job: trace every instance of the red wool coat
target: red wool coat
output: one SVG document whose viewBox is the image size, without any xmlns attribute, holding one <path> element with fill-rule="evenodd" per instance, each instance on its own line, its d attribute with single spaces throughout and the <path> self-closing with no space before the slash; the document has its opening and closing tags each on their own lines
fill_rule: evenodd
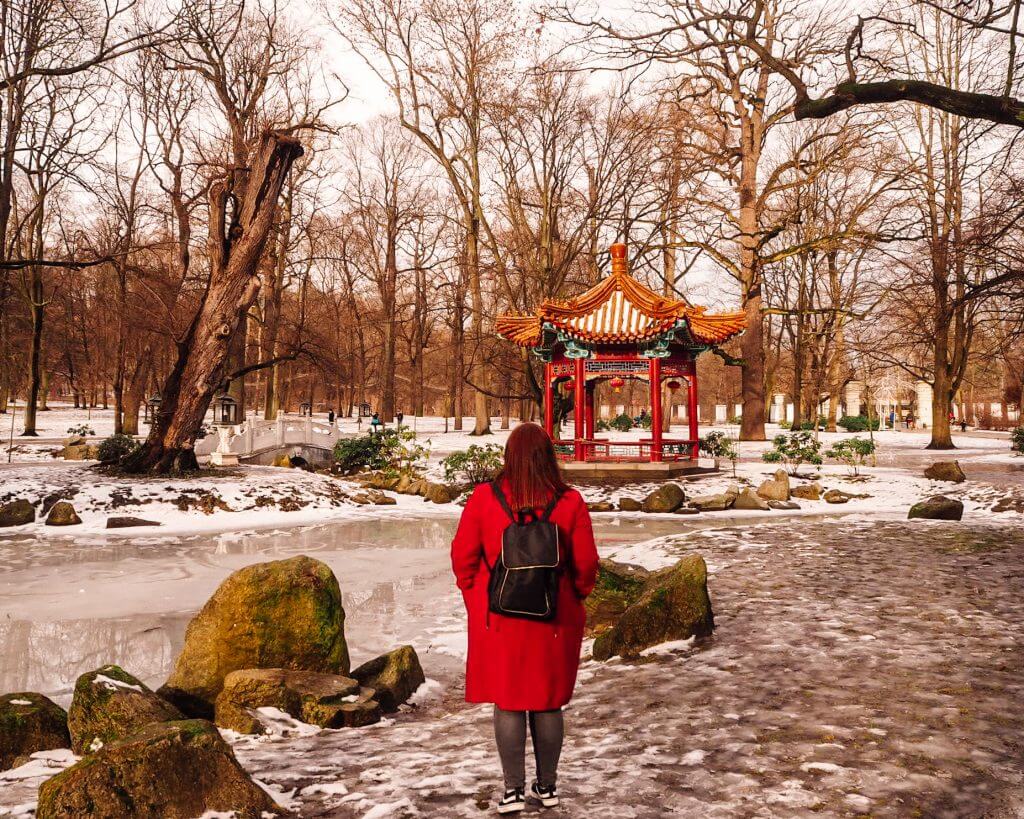
<svg viewBox="0 0 1024 819">
<path fill-rule="evenodd" d="M 501 551 L 502 535 L 510 520 L 496 498 L 490 483 L 477 486 L 465 507 L 451 549 L 452 567 L 467 608 L 469 637 L 466 676 L 466 701 L 475 703 L 490 702 L 505 710 L 550 710 L 562 707 L 571 699 L 577 674 L 585 617 L 582 600 L 594 589 L 598 560 L 589 512 L 581 495 L 572 489 L 560 498 L 549 519 L 558 526 L 563 552 L 563 565 L 555 620 L 546 623 L 508 617 L 488 612 L 488 565 L 493 566 Z"/>
</svg>

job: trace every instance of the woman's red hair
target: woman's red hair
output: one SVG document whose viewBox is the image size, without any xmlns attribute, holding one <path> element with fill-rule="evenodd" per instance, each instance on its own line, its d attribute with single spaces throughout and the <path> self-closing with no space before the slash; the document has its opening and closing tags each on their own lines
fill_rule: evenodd
<svg viewBox="0 0 1024 819">
<path fill-rule="evenodd" d="M 559 468 L 553 443 L 544 429 L 535 423 L 526 422 L 519 425 L 512 431 L 505 446 L 504 466 L 497 479 L 504 483 L 510 507 L 514 510 L 529 508 L 544 508 L 554 495 L 563 493 L 570 488 L 563 479 Z"/>
</svg>

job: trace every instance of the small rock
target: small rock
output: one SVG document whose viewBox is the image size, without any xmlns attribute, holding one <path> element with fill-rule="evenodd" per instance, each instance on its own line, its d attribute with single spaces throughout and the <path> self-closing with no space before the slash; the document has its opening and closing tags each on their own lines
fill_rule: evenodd
<svg viewBox="0 0 1024 819">
<path fill-rule="evenodd" d="M 768 501 L 769 507 L 774 510 L 800 510 L 800 505 L 792 501 Z"/>
<path fill-rule="evenodd" d="M 754 492 L 751 488 L 747 487 L 742 490 L 735 498 L 732 505 L 734 509 L 767 511 L 771 508 L 768 502 Z"/>
<path fill-rule="evenodd" d="M 774 500 L 787 501 L 790 497 L 790 488 L 789 477 L 785 470 L 780 469 L 775 471 L 773 478 L 764 481 L 758 488 L 756 494 L 761 497 L 767 500 Z"/>
<path fill-rule="evenodd" d="M 819 500 L 821 497 L 822 489 L 820 484 L 816 482 L 799 485 L 792 488 L 791 493 L 792 497 L 808 500 Z"/>
<path fill-rule="evenodd" d="M 293 456 L 289 456 L 289 467 L 294 468 L 301 469 L 308 472 L 313 472 L 313 469 L 308 460 L 301 456 L 295 455 Z"/>
<path fill-rule="evenodd" d="M 440 504 L 445 504 L 450 503 L 453 499 L 453 494 L 446 485 L 438 483 L 428 482 L 423 491 L 422 495 L 425 501 Z"/>
<path fill-rule="evenodd" d="M 691 507 L 703 512 L 710 511 L 724 511 L 731 507 L 737 497 L 728 493 L 719 493 L 701 496 L 691 499 L 689 503 Z"/>
<path fill-rule="evenodd" d="M 358 711 L 361 718 L 360 725 L 380 720 L 380 708 L 376 706 L 376 719 L 367 721 L 377 702 L 368 708 L 366 704 L 373 699 L 374 691 L 364 698 L 365 691 L 353 677 L 276 668 L 272 669 L 245 669 L 232 672 L 225 677 L 224 685 L 216 700 L 215 721 L 218 726 L 249 734 L 261 732 L 265 729 L 256 709 L 266 707 L 277 708 L 304 722 L 326 728 L 349 727 L 355 724 L 352 714 L 353 710 Z M 352 709 L 361 702 L 364 707 Z"/>
<path fill-rule="evenodd" d="M 98 445 L 91 445 L 84 443 L 65 446 L 62 453 L 64 460 L 76 461 L 89 460 L 98 460 Z"/>
<path fill-rule="evenodd" d="M 107 519 L 106 528 L 110 529 L 119 528 L 125 528 L 149 526 L 158 526 L 162 525 L 160 522 L 147 520 L 136 517 L 128 516 L 115 516 Z"/>
<path fill-rule="evenodd" d="M 627 512 L 636 512 L 642 510 L 642 502 L 636 499 L 627 497 L 619 498 L 618 505 L 619 510 Z"/>
<path fill-rule="evenodd" d="M 69 747 L 70 741 L 65 710 L 44 696 L 33 692 L 20 692 L 0 696 L 0 772 L 24 763 L 22 761 L 34 752 Z"/>
<path fill-rule="evenodd" d="M 692 515 L 701 514 L 699 509 L 683 505 L 672 514 L 681 515 Z"/>
<path fill-rule="evenodd" d="M 616 510 L 616 508 L 614 504 L 608 501 L 600 501 L 596 502 L 591 502 L 587 504 L 588 511 L 600 513 L 612 512 Z"/>
<path fill-rule="evenodd" d="M 50 509 L 44 525 L 57 526 L 78 525 L 82 522 L 72 504 L 66 501 L 57 501 Z"/>
<path fill-rule="evenodd" d="M 184 720 L 150 724 L 128 738 L 114 742 L 46 781 L 40 787 L 36 819 L 68 819 L 72 817 L 158 819 L 187 819 L 216 812 L 220 815 L 232 814 L 242 819 L 284 815 L 283 809 L 247 774 L 213 724 L 202 720 Z"/>
<path fill-rule="evenodd" d="M 952 461 L 938 461 L 933 463 L 924 470 L 924 476 L 929 479 L 939 481 L 959 483 L 966 480 L 966 476 L 956 459 Z"/>
<path fill-rule="evenodd" d="M 34 506 L 29 501 L 22 499 L 18 499 L 0 506 L 0 527 L 7 527 L 24 525 L 34 523 L 36 515 Z"/>
<path fill-rule="evenodd" d="M 670 482 L 664 484 L 645 498 L 640 506 L 644 513 L 672 513 L 686 501 L 685 491 L 678 484 Z"/>
<path fill-rule="evenodd" d="M 964 507 L 962 502 L 942 495 L 937 495 L 915 504 L 909 509 L 908 519 L 929 519 L 958 521 L 962 519 Z"/>
<path fill-rule="evenodd" d="M 376 693 L 376 699 L 385 713 L 390 713 L 398 710 L 398 706 L 406 702 L 426 680 L 416 652 L 412 646 L 406 645 L 367 662 L 352 671 L 351 675 L 363 686 L 373 689 Z"/>
<path fill-rule="evenodd" d="M 830 489 L 824 493 L 823 498 L 827 503 L 834 504 L 844 504 L 850 501 L 854 496 L 837 489 Z"/>
<path fill-rule="evenodd" d="M 77 755 L 91 753 L 112 741 L 129 736 L 149 723 L 182 719 L 182 714 L 174 706 L 161 698 L 136 678 L 116 665 L 107 665 L 82 675 L 77 680 L 67 718 L 72 748 Z"/>
</svg>

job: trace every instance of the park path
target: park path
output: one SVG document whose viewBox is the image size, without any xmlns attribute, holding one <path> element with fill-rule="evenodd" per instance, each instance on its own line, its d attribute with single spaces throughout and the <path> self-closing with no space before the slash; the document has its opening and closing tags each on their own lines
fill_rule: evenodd
<svg viewBox="0 0 1024 819">
<path fill-rule="evenodd" d="M 681 534 L 668 551 L 702 553 L 709 563 L 717 629 L 709 643 L 632 663 L 584 664 L 578 693 L 567 715 L 569 731 L 561 773 L 565 807 L 545 815 L 575 817 L 761 817 L 836 816 L 1017 817 L 1024 809 L 1022 705 L 1024 701 L 1024 534 L 1019 527 L 847 520 L 840 523 L 790 522 Z M 247 768 L 276 791 L 297 794 L 293 806 L 303 817 L 480 816 L 494 795 L 498 779 L 487 708 L 459 703 L 456 664 L 440 672 L 444 692 L 386 726 L 354 732 L 325 732 L 315 736 L 239 741 L 235 748 Z M 440 634 L 458 627 L 454 618 L 442 618 L 435 627 Z"/>
</svg>

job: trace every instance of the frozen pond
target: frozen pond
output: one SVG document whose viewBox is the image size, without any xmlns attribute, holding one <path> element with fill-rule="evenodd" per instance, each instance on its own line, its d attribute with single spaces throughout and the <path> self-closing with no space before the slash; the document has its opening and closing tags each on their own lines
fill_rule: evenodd
<svg viewBox="0 0 1024 819">
<path fill-rule="evenodd" d="M 401 643 L 411 643 L 423 652 L 460 657 L 461 601 L 456 595 L 447 554 L 456 518 L 383 517 L 348 521 L 296 530 L 170 538 L 62 538 L 0 537 L 0 691 L 41 691 L 65 704 L 78 674 L 114 661 L 155 687 L 163 682 L 181 646 L 187 623 L 229 573 L 251 563 L 305 554 L 329 564 L 339 579 L 347 616 L 346 629 L 354 664 Z M 595 525 L 602 549 L 680 531 L 685 522 L 606 518 Z M 438 631 L 439 622 L 450 627 Z"/>
</svg>

